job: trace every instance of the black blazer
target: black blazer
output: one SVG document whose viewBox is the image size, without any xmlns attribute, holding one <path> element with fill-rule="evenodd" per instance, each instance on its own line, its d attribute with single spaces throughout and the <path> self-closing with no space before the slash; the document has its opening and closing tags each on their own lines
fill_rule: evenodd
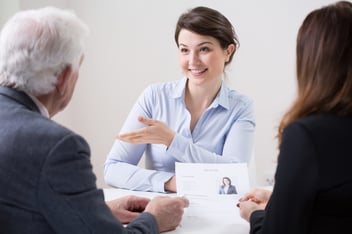
<svg viewBox="0 0 352 234">
<path fill-rule="evenodd" d="M 35 104 L 25 93 L 9 88 L 0 86 L 0 229 L 0 233 L 13 234 L 45 234 L 56 233 L 69 234 L 92 233 L 158 233 L 157 223 L 154 217 L 148 213 L 144 213 L 136 219 L 125 228 L 112 214 L 110 210 L 105 204 L 103 192 L 96 188 L 96 178 L 93 173 L 90 161 L 90 150 L 86 141 L 78 135 L 40 114 Z"/>
<path fill-rule="evenodd" d="M 317 233 L 321 234 L 344 233 L 349 233 L 352 221 L 352 118 L 338 116 L 330 114 L 317 114 L 296 121 L 285 128 L 283 136 L 275 179 L 273 193 L 265 211 L 256 211 L 250 216 L 251 233 L 280 234 L 310 234 Z"/>
</svg>

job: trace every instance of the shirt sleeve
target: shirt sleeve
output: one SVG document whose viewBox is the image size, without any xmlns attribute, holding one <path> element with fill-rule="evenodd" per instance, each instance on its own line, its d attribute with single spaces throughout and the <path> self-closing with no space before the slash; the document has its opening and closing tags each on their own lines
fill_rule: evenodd
<svg viewBox="0 0 352 234">
<path fill-rule="evenodd" d="M 61 139 L 51 150 L 42 168 L 37 194 L 39 206 L 47 221 L 55 233 L 143 233 L 158 233 L 158 228 L 154 217 L 149 214 L 145 214 L 132 222 L 125 228 L 112 214 L 110 210 L 105 203 L 103 192 L 95 187 L 96 178 L 92 170 L 92 166 L 90 162 L 90 153 L 88 145 L 83 138 L 73 134 L 69 134 Z"/>
<path fill-rule="evenodd" d="M 164 185 L 174 174 L 169 172 L 150 170 L 142 168 L 137 165 L 141 159 L 145 151 L 147 144 L 132 144 L 116 139 L 107 157 L 104 167 L 104 178 L 106 183 L 112 186 L 122 188 L 134 190 L 145 191 L 165 192 Z M 152 92 L 151 87 L 148 87 L 140 96 L 130 112 L 120 132 L 126 132 L 138 129 L 145 126 L 137 121 L 137 116 L 144 116 L 151 119 L 151 104 L 149 103 L 152 98 Z"/>
<path fill-rule="evenodd" d="M 176 133 L 174 138 L 167 151 L 169 155 L 173 156 L 177 160 L 181 162 L 206 163 L 236 163 L 249 162 L 253 152 L 255 125 L 254 109 L 252 100 L 242 104 L 235 116 L 236 118 L 229 127 L 227 136 L 223 144 L 223 149 L 222 154 L 217 154 L 208 150 L 202 146 L 192 142 L 192 139 L 186 138 L 180 134 Z M 209 141 L 211 141 L 213 136 L 209 135 Z"/>
<path fill-rule="evenodd" d="M 314 204 L 314 200 L 317 193 L 318 179 L 318 164 L 316 158 L 316 151 L 313 140 L 311 138 L 309 133 L 304 126 L 296 123 L 290 125 L 284 130 L 276 174 L 275 177 L 275 183 L 272 195 L 266 208 L 265 213 L 253 213 L 250 220 L 252 230 L 251 233 L 277 234 L 288 233 L 308 233 L 310 223 Z"/>
</svg>

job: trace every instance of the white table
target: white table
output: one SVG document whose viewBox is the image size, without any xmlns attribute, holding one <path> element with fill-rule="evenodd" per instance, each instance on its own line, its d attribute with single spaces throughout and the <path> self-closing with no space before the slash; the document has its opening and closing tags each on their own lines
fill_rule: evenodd
<svg viewBox="0 0 352 234">
<path fill-rule="evenodd" d="M 200 217 L 190 216 L 187 215 L 187 211 L 186 209 L 181 225 L 175 230 L 165 233 L 170 234 L 249 234 L 249 225 L 246 221 L 229 222 L 227 217 L 225 222 L 218 215 L 213 213 L 211 210 L 208 212 L 204 212 L 204 216 Z M 111 188 L 103 189 L 106 201 L 110 200 L 127 195 L 135 195 L 145 197 L 152 198 L 159 195 L 165 195 L 165 194 L 146 192 L 133 191 L 120 189 Z M 230 213 L 239 212 L 237 207 L 234 204 L 233 209 Z M 171 196 L 176 196 L 176 194 L 167 194 Z M 213 205 L 210 204 L 209 208 L 211 209 Z M 219 214 L 222 215 L 227 215 L 225 214 Z"/>
</svg>

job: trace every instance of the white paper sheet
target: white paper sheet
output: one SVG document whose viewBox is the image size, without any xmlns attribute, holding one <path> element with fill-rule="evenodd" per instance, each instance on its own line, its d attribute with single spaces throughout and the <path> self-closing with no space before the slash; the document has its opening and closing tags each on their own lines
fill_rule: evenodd
<svg viewBox="0 0 352 234">
<path fill-rule="evenodd" d="M 212 222 L 217 222 L 220 224 L 231 224 L 242 223 L 247 224 L 247 222 L 240 217 L 238 208 L 236 205 L 239 199 L 243 194 L 248 192 L 250 188 L 248 172 L 248 168 L 246 163 L 226 164 L 214 164 L 192 163 L 176 163 L 176 171 L 177 193 L 178 196 L 184 196 L 188 198 L 190 202 L 190 206 L 186 209 L 185 214 L 187 217 L 186 221 L 192 220 L 196 221 L 201 219 L 203 223 Z M 220 188 L 223 184 L 224 176 L 231 180 L 231 185 L 235 186 L 237 194 L 220 194 Z M 189 225 L 191 224 L 183 223 L 183 225 Z"/>
</svg>

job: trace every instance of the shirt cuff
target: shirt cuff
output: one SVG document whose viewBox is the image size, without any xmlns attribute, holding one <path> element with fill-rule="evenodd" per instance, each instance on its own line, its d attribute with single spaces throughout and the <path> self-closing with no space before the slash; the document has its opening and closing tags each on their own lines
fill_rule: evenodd
<svg viewBox="0 0 352 234">
<path fill-rule="evenodd" d="M 153 176 L 151 180 L 152 188 L 153 191 L 165 193 L 165 182 L 169 180 L 169 179 L 176 174 L 169 172 L 164 172 L 160 171 L 154 175 Z"/>
</svg>

